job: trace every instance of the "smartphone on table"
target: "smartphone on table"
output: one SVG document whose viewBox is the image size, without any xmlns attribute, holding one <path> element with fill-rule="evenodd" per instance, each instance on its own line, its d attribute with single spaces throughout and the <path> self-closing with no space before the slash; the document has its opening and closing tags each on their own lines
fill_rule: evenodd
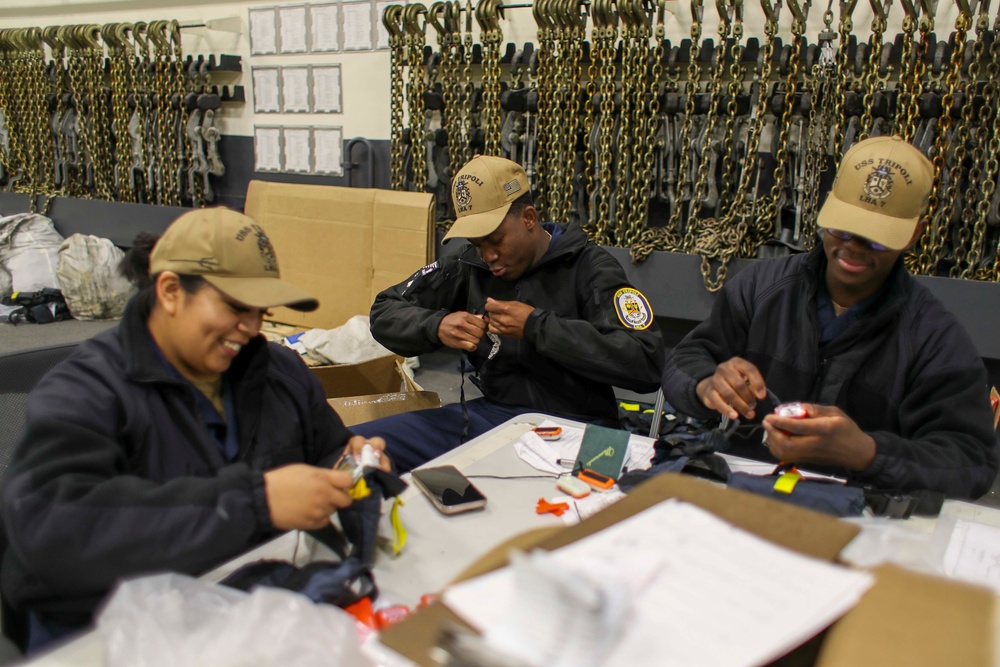
<svg viewBox="0 0 1000 667">
<path fill-rule="evenodd" d="M 486 497 L 454 466 L 447 465 L 413 470 L 410 475 L 415 483 L 441 513 L 450 515 L 484 508 L 486 504 Z"/>
</svg>

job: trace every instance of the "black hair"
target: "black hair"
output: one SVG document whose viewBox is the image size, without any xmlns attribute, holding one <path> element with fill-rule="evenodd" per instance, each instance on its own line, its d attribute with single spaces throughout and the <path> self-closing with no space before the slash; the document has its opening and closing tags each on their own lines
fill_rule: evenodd
<svg viewBox="0 0 1000 667">
<path fill-rule="evenodd" d="M 135 238 L 132 246 L 125 254 L 118 267 L 119 273 L 133 284 L 138 290 L 137 294 L 133 297 L 143 319 L 147 319 L 156 303 L 155 284 L 157 275 L 150 275 L 150 256 L 159 237 L 147 232 L 141 232 Z M 189 274 L 178 274 L 181 287 L 188 293 L 193 294 L 202 288 L 206 283 L 203 277 Z"/>
<path fill-rule="evenodd" d="M 533 198 L 530 189 L 512 202 L 508 211 L 508 215 L 516 215 L 520 214 L 522 210 L 528 206 L 533 206 Z"/>
</svg>

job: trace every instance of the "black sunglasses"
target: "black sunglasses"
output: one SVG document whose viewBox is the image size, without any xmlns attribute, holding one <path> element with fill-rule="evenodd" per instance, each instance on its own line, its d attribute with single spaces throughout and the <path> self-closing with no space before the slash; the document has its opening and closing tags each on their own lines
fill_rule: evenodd
<svg viewBox="0 0 1000 667">
<path fill-rule="evenodd" d="M 856 239 L 861 243 L 868 246 L 873 250 L 879 252 L 883 252 L 889 250 L 889 248 L 885 246 L 848 232 L 827 228 L 824 230 L 832 236 L 843 241 L 849 241 L 852 239 Z"/>
</svg>

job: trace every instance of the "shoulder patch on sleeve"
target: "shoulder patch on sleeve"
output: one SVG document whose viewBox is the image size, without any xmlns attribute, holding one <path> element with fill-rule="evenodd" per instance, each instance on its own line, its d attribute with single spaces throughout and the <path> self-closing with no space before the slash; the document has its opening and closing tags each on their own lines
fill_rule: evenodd
<svg viewBox="0 0 1000 667">
<path fill-rule="evenodd" d="M 407 280 L 404 287 L 404 292 L 410 288 L 417 279 L 435 271 L 440 268 L 438 261 L 432 263 L 423 267 L 410 276 Z"/>
<path fill-rule="evenodd" d="M 624 326 L 638 330 L 644 330 L 651 325 L 653 318 L 653 312 L 646 297 L 639 290 L 629 287 L 619 289 L 615 294 L 614 299 L 615 308 L 619 319 Z"/>
</svg>

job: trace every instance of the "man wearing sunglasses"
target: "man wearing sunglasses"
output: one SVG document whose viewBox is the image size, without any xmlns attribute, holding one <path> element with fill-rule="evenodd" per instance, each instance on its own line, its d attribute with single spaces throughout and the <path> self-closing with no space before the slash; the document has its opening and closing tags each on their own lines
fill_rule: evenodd
<svg viewBox="0 0 1000 667">
<path fill-rule="evenodd" d="M 679 411 L 702 419 L 717 414 L 748 421 L 762 421 L 767 445 L 749 440 L 734 443 L 733 454 L 830 467 L 853 482 L 887 490 L 935 490 L 953 497 L 979 497 L 989 490 L 998 468 L 997 444 L 989 401 L 986 371 L 968 334 L 942 304 L 908 274 L 900 256 L 923 234 L 927 201 L 933 184 L 933 166 L 920 151 L 897 137 L 877 137 L 860 142 L 845 154 L 831 192 L 818 217 L 820 244 L 810 253 L 755 264 L 735 277 L 718 297 L 710 317 L 691 332 L 668 356 L 662 381 L 667 400 Z M 773 414 L 774 397 L 807 404 L 804 419 Z"/>
</svg>

